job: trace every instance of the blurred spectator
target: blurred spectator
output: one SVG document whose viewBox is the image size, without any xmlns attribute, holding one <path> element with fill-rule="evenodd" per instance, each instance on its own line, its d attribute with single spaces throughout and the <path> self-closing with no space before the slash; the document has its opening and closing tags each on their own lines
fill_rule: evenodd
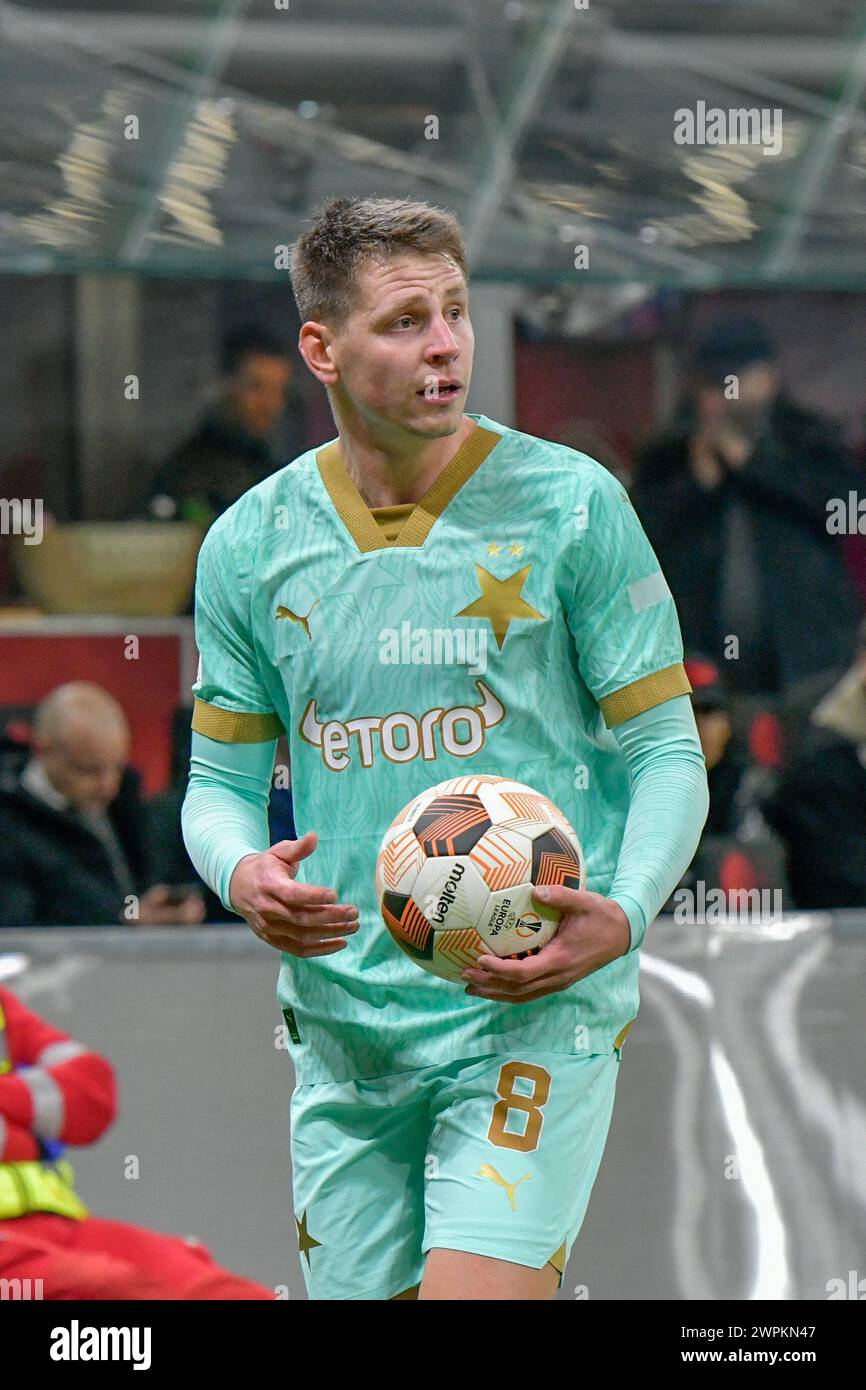
<svg viewBox="0 0 866 1390">
<path fill-rule="evenodd" d="M 33 499 L 45 497 L 43 461 L 33 454 L 19 454 L 0 463 L 0 497 L 5 498 Z M 15 600 L 21 594 L 21 587 L 13 561 L 14 537 L 4 529 L 0 527 L 0 606 Z M 53 517 L 43 505 L 43 525 L 47 528 L 53 521 Z"/>
<path fill-rule="evenodd" d="M 779 714 L 784 736 L 784 761 L 786 765 L 794 755 L 798 754 L 803 744 L 814 732 L 812 713 L 819 701 L 846 675 L 850 668 L 847 663 L 842 663 L 798 683 L 785 692 L 779 708 Z"/>
<path fill-rule="evenodd" d="M 136 773 L 126 766 L 130 736 L 123 710 L 110 694 L 90 682 L 70 682 L 54 690 L 36 710 L 32 755 L 23 749 L 16 764 L 5 749 L 0 780 L 0 926 L 144 924 L 195 924 L 202 920 L 205 906 L 199 893 L 158 884 L 148 887 L 146 814 Z M 137 911 L 124 912 L 132 897 L 138 897 Z"/>
<path fill-rule="evenodd" d="M 748 744 L 736 734 L 732 698 L 721 668 L 705 654 L 687 651 L 684 664 L 692 690 L 691 701 L 707 768 L 710 799 L 709 814 L 693 861 L 677 888 L 695 889 L 698 882 L 726 892 L 764 887 L 781 889 L 784 898 L 783 848 L 763 816 L 763 801 L 771 792 L 776 780 L 774 769 L 755 763 Z M 675 905 L 676 889 L 665 909 Z"/>
<path fill-rule="evenodd" d="M 793 403 L 783 389 L 772 342 L 758 322 L 736 317 L 717 321 L 696 347 L 691 388 L 672 429 L 647 445 L 638 460 L 632 497 L 673 593 L 687 646 L 699 648 L 718 660 L 727 655 L 724 638 L 734 635 L 739 639 L 738 659 L 728 664 L 736 692 L 776 694 L 851 657 L 860 607 L 846 571 L 839 538 L 828 533 L 828 501 L 858 489 L 865 480 L 847 456 L 840 432 L 832 422 Z M 736 398 L 729 399 L 732 378 L 736 378 Z"/>
<path fill-rule="evenodd" d="M 273 454 L 270 438 L 282 418 L 293 370 L 287 346 L 261 329 L 241 329 L 228 336 L 223 371 L 216 401 L 193 434 L 165 460 L 153 482 L 148 509 L 153 518 L 190 521 L 206 527 L 245 492 L 274 471 L 280 462 Z"/>
<path fill-rule="evenodd" d="M 700 740 L 707 768 L 711 804 L 703 834 L 730 834 L 736 831 L 747 809 L 749 763 L 746 749 L 733 736 L 733 722 L 731 716 L 731 697 L 723 681 L 719 667 L 709 659 L 696 653 L 688 653 L 684 664 L 693 692 L 691 698 Z"/>
<path fill-rule="evenodd" d="M 90 1145 L 108 1129 L 118 1112 L 114 1069 L 105 1057 L 74 1040 L 24 1006 L 11 991 L 0 986 L 0 1279 L 41 1281 L 40 1297 L 50 1300 L 261 1300 L 274 1298 L 267 1288 L 220 1268 L 201 1242 L 93 1216 L 75 1191 L 73 1170 L 63 1155 L 65 1145 Z"/>
<path fill-rule="evenodd" d="M 799 751 L 794 753 L 774 795 L 767 799 L 766 814 L 785 842 L 792 891 L 797 907 L 805 909 L 866 907 L 866 620 L 858 632 L 858 649 L 854 663 L 812 710 L 809 731 Z"/>
</svg>

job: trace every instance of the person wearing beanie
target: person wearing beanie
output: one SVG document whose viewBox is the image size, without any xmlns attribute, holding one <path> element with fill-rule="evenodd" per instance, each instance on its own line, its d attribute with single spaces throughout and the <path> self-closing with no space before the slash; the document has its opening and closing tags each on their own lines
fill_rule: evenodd
<svg viewBox="0 0 866 1390">
<path fill-rule="evenodd" d="M 710 325 L 692 355 L 689 390 L 672 427 L 644 447 L 637 464 L 632 499 L 670 585 L 680 614 L 685 644 L 725 662 L 735 693 L 782 696 L 800 683 L 850 659 L 861 608 L 846 570 L 840 539 L 828 530 L 828 501 L 846 496 L 866 482 L 849 458 L 836 425 L 794 403 L 784 389 L 774 346 L 762 324 L 741 316 L 725 316 Z"/>
</svg>

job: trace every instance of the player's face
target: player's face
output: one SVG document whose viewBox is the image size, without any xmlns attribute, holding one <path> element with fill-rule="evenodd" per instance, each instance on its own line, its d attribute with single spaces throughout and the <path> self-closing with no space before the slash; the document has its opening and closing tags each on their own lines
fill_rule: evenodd
<svg viewBox="0 0 866 1390">
<path fill-rule="evenodd" d="M 341 376 L 335 391 L 344 409 L 362 418 L 373 432 L 393 426 L 432 438 L 453 434 L 461 424 L 470 380 L 475 339 L 468 313 L 468 295 L 465 280 L 458 267 L 442 254 L 411 254 L 367 262 L 360 272 L 360 303 L 343 332 L 332 341 L 332 356 Z"/>
</svg>

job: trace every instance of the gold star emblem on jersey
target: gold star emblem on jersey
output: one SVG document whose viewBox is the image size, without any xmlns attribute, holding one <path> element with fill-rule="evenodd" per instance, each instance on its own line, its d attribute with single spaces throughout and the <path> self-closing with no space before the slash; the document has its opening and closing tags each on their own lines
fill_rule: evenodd
<svg viewBox="0 0 866 1390">
<path fill-rule="evenodd" d="M 321 1246 L 321 1243 L 314 1239 L 307 1231 L 307 1212 L 305 1211 L 301 1220 L 296 1219 L 296 1224 L 298 1228 L 298 1240 L 300 1253 L 306 1257 L 308 1266 L 310 1266 L 309 1251 L 313 1248 Z"/>
<path fill-rule="evenodd" d="M 501 580 L 476 563 L 474 570 L 483 595 L 454 616 L 488 618 L 491 624 L 498 648 L 502 648 L 510 623 L 516 619 L 544 620 L 544 616 L 519 596 L 530 569 L 530 565 Z"/>
<path fill-rule="evenodd" d="M 308 620 L 313 610 L 320 601 L 318 598 L 311 607 L 307 615 L 300 615 L 296 614 L 286 606 L 282 605 L 277 606 L 276 615 L 276 619 L 288 619 L 300 625 L 310 641 L 312 640 L 309 628 Z"/>
<path fill-rule="evenodd" d="M 504 1188 L 512 1210 L 516 1211 L 516 1205 L 515 1192 L 518 1185 L 525 1180 L 531 1180 L 532 1174 L 526 1173 L 512 1183 L 501 1176 L 491 1164 L 483 1163 L 475 1176 L 488 1178 Z"/>
</svg>

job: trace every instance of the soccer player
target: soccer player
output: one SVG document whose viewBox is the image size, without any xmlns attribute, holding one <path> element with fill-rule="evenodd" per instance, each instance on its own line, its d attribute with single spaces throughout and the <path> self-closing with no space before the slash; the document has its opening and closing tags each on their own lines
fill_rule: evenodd
<svg viewBox="0 0 866 1390">
<path fill-rule="evenodd" d="M 548 1299 L 554 1296 L 585 1212 L 607 1137 L 623 1043 L 638 1010 L 638 952 L 648 926 L 692 859 L 708 809 L 706 770 L 691 709 L 677 610 L 622 484 L 592 458 L 463 411 L 474 358 L 464 242 L 455 218 L 428 204 L 388 199 L 333 199 L 293 247 L 292 284 L 303 322 L 298 347 L 328 396 L 339 436 L 245 493 L 210 530 L 201 552 L 196 587 L 197 679 L 190 781 L 182 815 L 186 845 L 204 880 L 282 956 L 277 990 L 297 1076 L 289 1110 L 295 1215 L 307 1291 L 313 1299 Z M 564 913 L 556 938 L 529 959 L 480 958 L 461 986 L 423 971 L 394 943 L 377 910 L 373 869 L 384 830 L 412 797 L 444 779 L 511 776 L 541 791 L 567 814 L 585 850 L 587 887 L 551 887 L 546 902 Z M 412 632 L 475 631 L 485 662 L 393 662 L 393 639 L 406 622 Z M 288 733 L 298 840 L 269 845 L 266 813 L 277 736 Z"/>
</svg>

